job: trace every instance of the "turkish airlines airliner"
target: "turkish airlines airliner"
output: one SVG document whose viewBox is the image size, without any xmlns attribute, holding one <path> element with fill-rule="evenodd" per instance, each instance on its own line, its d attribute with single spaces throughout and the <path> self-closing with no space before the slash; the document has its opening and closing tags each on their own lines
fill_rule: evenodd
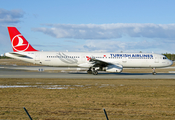
<svg viewBox="0 0 175 120">
<path fill-rule="evenodd" d="M 8 27 L 8 29 L 12 45 L 13 51 L 14 52 L 5 53 L 5 56 L 36 64 L 52 66 L 71 67 L 80 67 L 87 68 L 87 73 L 97 75 L 98 71 L 115 72 L 119 73 L 122 72 L 123 68 L 152 68 L 153 70 L 153 75 L 156 75 L 155 68 L 157 68 L 171 66 L 173 62 L 163 55 L 151 53 L 104 53 L 74 52 L 47 52 L 39 51 L 33 48 L 28 42 L 15 27 Z"/>
</svg>

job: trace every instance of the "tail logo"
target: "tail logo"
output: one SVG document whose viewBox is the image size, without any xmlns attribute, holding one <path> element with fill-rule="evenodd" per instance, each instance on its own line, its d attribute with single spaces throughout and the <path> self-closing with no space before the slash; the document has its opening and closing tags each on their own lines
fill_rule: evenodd
<svg viewBox="0 0 175 120">
<path fill-rule="evenodd" d="M 12 44 L 13 48 L 17 51 L 24 51 L 28 49 L 29 45 L 29 44 L 24 38 L 21 34 L 14 36 L 12 40 Z"/>
</svg>

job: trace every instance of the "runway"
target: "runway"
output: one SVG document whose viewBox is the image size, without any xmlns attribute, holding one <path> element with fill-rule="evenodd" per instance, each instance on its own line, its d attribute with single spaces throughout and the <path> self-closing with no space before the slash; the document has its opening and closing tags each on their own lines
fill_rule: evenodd
<svg viewBox="0 0 175 120">
<path fill-rule="evenodd" d="M 99 72 L 99 74 L 97 75 L 87 74 L 86 71 L 72 72 L 59 72 L 55 73 L 51 72 L 46 72 L 30 71 L 15 69 L 11 69 L 3 67 L 5 66 L 0 66 L 0 78 L 59 78 L 76 79 L 175 79 L 175 73 L 158 73 L 155 75 L 150 74 L 152 73 L 113 73 Z"/>
</svg>

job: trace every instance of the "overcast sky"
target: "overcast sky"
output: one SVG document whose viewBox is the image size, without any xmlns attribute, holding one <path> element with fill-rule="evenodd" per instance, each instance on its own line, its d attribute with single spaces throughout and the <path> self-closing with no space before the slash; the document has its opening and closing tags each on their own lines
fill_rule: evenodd
<svg viewBox="0 0 175 120">
<path fill-rule="evenodd" d="M 27 1 L 21 0 L 0 0 L 0 54 L 7 52 L 12 52 L 12 49 L 7 29 L 7 26 L 15 26 L 35 49 L 46 51 L 65 51 L 98 52 L 137 52 L 141 51 L 143 52 L 166 53 L 175 53 L 175 5 L 175 0 L 103 0 L 31 0 Z"/>
</svg>

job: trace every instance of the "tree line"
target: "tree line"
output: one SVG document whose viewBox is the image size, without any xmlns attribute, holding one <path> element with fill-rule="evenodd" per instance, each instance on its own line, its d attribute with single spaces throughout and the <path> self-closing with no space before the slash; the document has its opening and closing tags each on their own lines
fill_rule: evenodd
<svg viewBox="0 0 175 120">
<path fill-rule="evenodd" d="M 0 56 L 0 59 L 11 59 L 11 58 L 4 56 Z"/>
<path fill-rule="evenodd" d="M 169 59 L 173 61 L 175 61 L 175 54 L 165 53 L 161 54 L 164 55 Z"/>
</svg>

